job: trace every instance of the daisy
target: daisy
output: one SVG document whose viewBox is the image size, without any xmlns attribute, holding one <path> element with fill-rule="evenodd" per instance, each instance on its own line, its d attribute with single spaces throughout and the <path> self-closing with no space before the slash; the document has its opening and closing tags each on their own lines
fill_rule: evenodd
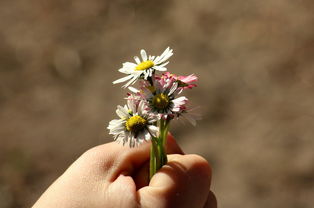
<svg viewBox="0 0 314 208">
<path fill-rule="evenodd" d="M 115 84 L 128 81 L 123 87 L 125 88 L 135 83 L 139 78 L 143 78 L 146 80 L 154 74 L 155 70 L 160 71 L 166 71 L 167 69 L 165 66 L 169 63 L 168 59 L 173 55 L 173 50 L 168 47 L 161 55 L 156 57 L 151 55 L 147 56 L 147 52 L 143 49 L 140 51 L 142 60 L 140 60 L 140 58 L 136 56 L 134 57 L 135 63 L 129 62 L 127 62 L 123 63 L 123 67 L 119 69 L 119 72 L 126 74 L 128 75 L 124 77 L 117 80 L 112 83 Z"/>
<path fill-rule="evenodd" d="M 116 112 L 120 119 L 115 119 L 109 122 L 108 129 L 111 131 L 108 133 L 114 135 L 114 139 L 116 142 L 126 144 L 127 142 L 131 148 L 137 146 L 145 141 L 149 141 L 153 137 L 157 137 L 158 128 L 153 124 L 157 121 L 155 116 L 153 114 L 149 114 L 146 109 L 145 103 L 146 102 L 142 100 L 138 102 L 138 100 L 131 97 L 127 103 L 124 107 L 118 105 Z"/>
<path fill-rule="evenodd" d="M 160 80 L 156 79 L 152 81 L 154 82 L 154 87 L 143 88 L 143 94 L 144 98 L 148 103 L 148 107 L 150 108 L 151 112 L 157 114 L 159 118 L 168 119 L 172 119 L 175 115 L 179 115 L 186 109 L 186 105 L 188 100 L 185 96 L 183 96 L 176 98 L 183 90 L 178 87 L 178 83 L 171 80 L 160 79 Z"/>
</svg>

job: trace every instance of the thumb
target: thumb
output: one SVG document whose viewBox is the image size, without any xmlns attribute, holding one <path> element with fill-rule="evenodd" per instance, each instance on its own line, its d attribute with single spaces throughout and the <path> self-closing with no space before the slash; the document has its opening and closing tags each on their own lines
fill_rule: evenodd
<svg viewBox="0 0 314 208">
<path fill-rule="evenodd" d="M 189 207 L 201 208 L 205 205 L 209 191 L 211 176 L 211 169 L 207 161 L 203 158 L 197 155 L 181 155 L 175 154 L 168 157 L 169 161 L 167 165 L 163 166 L 152 178 L 149 185 L 138 190 L 139 201 L 142 207 L 160 207 L 164 208 L 168 207 L 191 208 Z"/>
</svg>

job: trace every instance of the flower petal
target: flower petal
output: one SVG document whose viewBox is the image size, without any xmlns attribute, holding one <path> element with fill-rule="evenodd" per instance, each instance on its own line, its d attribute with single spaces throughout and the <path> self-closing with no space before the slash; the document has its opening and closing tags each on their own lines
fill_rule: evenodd
<svg viewBox="0 0 314 208">
<path fill-rule="evenodd" d="M 118 105 L 117 108 L 116 112 L 118 116 L 122 119 L 127 119 L 129 116 L 128 111 L 123 107 Z"/>
<path fill-rule="evenodd" d="M 147 61 L 147 54 L 145 50 L 143 48 L 141 51 L 141 54 L 143 61 Z"/>
<path fill-rule="evenodd" d="M 134 76 L 132 75 L 128 75 L 128 76 L 121 78 L 117 80 L 113 81 L 113 84 L 115 84 L 119 83 L 124 82 L 132 78 Z"/>
<path fill-rule="evenodd" d="M 134 60 L 135 60 L 137 64 L 140 64 L 141 62 L 138 56 L 134 56 Z"/>
</svg>

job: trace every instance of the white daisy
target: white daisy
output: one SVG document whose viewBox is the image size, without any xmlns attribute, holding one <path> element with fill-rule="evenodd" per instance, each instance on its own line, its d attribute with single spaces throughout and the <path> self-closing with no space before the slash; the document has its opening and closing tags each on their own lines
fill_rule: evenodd
<svg viewBox="0 0 314 208">
<path fill-rule="evenodd" d="M 127 105 L 123 106 L 117 106 L 116 112 L 120 119 L 115 119 L 109 122 L 108 129 L 111 131 L 108 133 L 114 135 L 114 139 L 116 142 L 125 144 L 128 143 L 130 147 L 134 147 L 139 145 L 144 141 L 149 141 L 153 135 L 155 137 L 157 136 L 158 128 L 154 125 L 156 122 L 156 116 L 147 112 L 144 100 L 139 101 L 139 103 L 137 99 L 128 99 Z"/>
<path fill-rule="evenodd" d="M 139 78 L 143 78 L 147 81 L 147 78 L 152 76 L 155 71 L 155 70 L 160 71 L 166 71 L 167 69 L 165 66 L 169 63 L 168 59 L 173 55 L 173 50 L 168 47 L 161 55 L 156 57 L 151 55 L 147 56 L 147 52 L 143 49 L 141 50 L 141 54 L 142 62 L 139 57 L 135 56 L 134 59 L 136 63 L 128 62 L 123 63 L 123 67 L 119 69 L 119 72 L 126 74 L 128 75 L 113 82 L 113 84 L 115 84 L 128 81 L 123 87 L 125 88 L 135 83 Z"/>
<path fill-rule="evenodd" d="M 143 93 L 144 99 L 148 101 L 148 105 L 152 113 L 156 114 L 161 118 L 165 119 L 172 118 L 177 115 L 179 115 L 184 112 L 188 100 L 185 96 L 177 97 L 182 91 L 182 88 L 178 88 L 178 83 L 171 80 L 166 81 L 162 79 L 160 80 L 153 80 L 154 84 L 154 87 L 144 88 Z"/>
</svg>

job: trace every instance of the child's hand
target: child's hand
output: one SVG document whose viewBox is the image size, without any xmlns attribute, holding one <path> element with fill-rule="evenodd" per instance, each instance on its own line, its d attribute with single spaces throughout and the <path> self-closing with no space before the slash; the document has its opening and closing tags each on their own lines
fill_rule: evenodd
<svg viewBox="0 0 314 208">
<path fill-rule="evenodd" d="M 209 189 L 211 178 L 211 170 L 206 160 L 198 155 L 184 155 L 173 138 L 169 135 L 167 148 L 169 153 L 168 158 L 169 162 L 156 173 L 148 185 L 148 173 L 150 144 L 144 144 L 137 148 L 124 147 L 114 142 L 98 146 L 89 150 L 85 153 L 70 166 L 67 171 L 52 184 L 40 198 L 33 207 L 36 208 L 122 208 L 137 208 L 139 207 L 156 208 L 170 207 L 177 208 L 185 207 L 190 208 L 212 208 L 217 207 L 215 197 Z"/>
</svg>

